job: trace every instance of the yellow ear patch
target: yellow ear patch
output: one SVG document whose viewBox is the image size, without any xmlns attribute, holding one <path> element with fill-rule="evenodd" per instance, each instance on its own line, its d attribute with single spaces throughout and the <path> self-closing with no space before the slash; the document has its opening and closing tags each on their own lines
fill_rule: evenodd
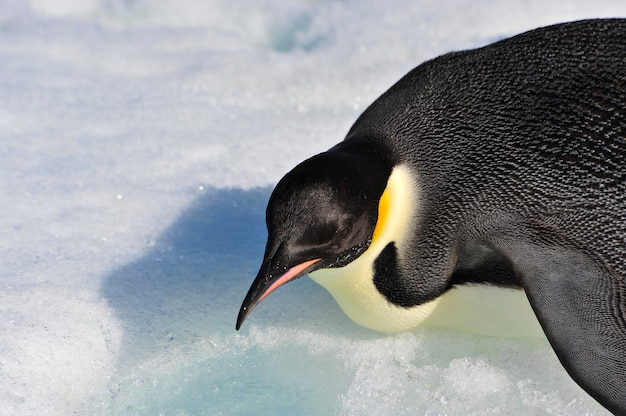
<svg viewBox="0 0 626 416">
<path fill-rule="evenodd" d="M 382 195 L 379 202 L 378 213 L 378 217 L 374 232 L 373 231 L 372 242 L 373 244 L 381 234 L 387 223 L 390 209 L 391 201 L 391 191 L 389 186 L 387 186 Z"/>
</svg>

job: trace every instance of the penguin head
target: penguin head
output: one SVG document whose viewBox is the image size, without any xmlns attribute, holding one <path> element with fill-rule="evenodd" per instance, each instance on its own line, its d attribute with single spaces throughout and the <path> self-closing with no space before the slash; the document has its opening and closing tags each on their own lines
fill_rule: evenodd
<svg viewBox="0 0 626 416">
<path fill-rule="evenodd" d="M 237 321 L 237 330 L 256 305 L 278 287 L 303 275 L 321 269 L 342 267 L 353 261 L 369 247 L 377 224 L 379 200 L 384 191 L 391 169 L 373 154 L 357 153 L 339 148 L 335 148 L 315 156 L 299 164 L 278 183 L 269 200 L 266 215 L 268 238 L 262 265 L 242 304 Z"/>
</svg>

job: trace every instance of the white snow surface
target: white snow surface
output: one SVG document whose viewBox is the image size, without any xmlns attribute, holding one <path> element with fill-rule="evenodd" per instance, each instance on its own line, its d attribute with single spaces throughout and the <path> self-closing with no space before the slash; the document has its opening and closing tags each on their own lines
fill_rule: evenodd
<svg viewBox="0 0 626 416">
<path fill-rule="evenodd" d="M 500 339 L 432 329 L 394 335 L 380 334 L 360 328 L 347 319 L 324 290 L 305 277 L 280 289 L 255 310 L 238 334 L 234 329 L 237 311 L 259 265 L 265 242 L 264 208 L 272 187 L 294 164 L 339 142 L 362 110 L 412 67 L 441 53 L 483 45 L 543 25 L 591 17 L 626 16 L 626 3 L 620 0 L 525 1 L 467 0 L 357 0 L 335 1 L 292 0 L 3 0 L 0 4 L 0 288 L 0 415 L 441 415 L 598 415 L 607 413 L 566 375 L 545 339 Z"/>
</svg>

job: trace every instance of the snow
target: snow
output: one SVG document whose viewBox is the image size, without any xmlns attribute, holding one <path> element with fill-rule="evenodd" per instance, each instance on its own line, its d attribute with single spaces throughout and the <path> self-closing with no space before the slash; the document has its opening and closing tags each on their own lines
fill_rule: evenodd
<svg viewBox="0 0 626 416">
<path fill-rule="evenodd" d="M 607 414 L 568 377 L 544 339 L 499 339 L 431 329 L 395 335 L 376 334 L 350 323 L 325 291 L 306 278 L 281 288 L 256 309 L 238 334 L 234 329 L 238 308 L 259 264 L 265 243 L 264 208 L 273 184 L 296 163 L 339 142 L 361 111 L 404 73 L 421 62 L 448 51 L 478 46 L 539 26 L 581 18 L 626 15 L 626 6 L 621 0 L 500 2 L 459 0 L 318 1 L 240 0 L 4 0 L 0 5 L 0 237 L 0 414 L 212 415 L 535 414 Z"/>
</svg>

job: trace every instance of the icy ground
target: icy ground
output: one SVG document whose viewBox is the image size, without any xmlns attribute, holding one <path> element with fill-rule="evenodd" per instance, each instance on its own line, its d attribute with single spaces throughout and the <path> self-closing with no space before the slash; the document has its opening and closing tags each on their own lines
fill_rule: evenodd
<svg viewBox="0 0 626 416">
<path fill-rule="evenodd" d="M 626 3 L 620 0 L 525 1 L 369 0 L 328 1 L 232 0 L 3 0 L 0 4 L 0 358 L 0 415 L 331 415 L 503 415 L 597 415 L 606 413 L 568 378 L 544 339 L 496 339 L 436 330 L 386 336 L 361 329 L 346 318 L 325 291 L 306 278 L 285 286 L 257 308 L 240 333 L 234 331 L 236 313 L 260 262 L 265 238 L 264 207 L 273 183 L 298 162 L 337 143 L 363 109 L 408 70 L 427 59 L 451 50 L 483 45 L 537 26 L 588 17 L 626 16 Z"/>
</svg>

